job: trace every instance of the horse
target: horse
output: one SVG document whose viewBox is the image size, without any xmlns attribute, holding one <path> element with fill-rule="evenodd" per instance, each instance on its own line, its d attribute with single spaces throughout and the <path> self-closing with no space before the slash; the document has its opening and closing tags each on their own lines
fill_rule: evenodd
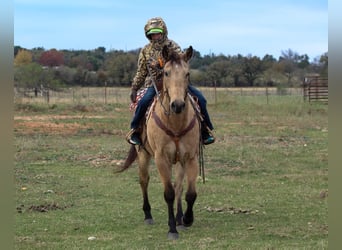
<svg viewBox="0 0 342 250">
<path fill-rule="evenodd" d="M 179 239 L 179 234 L 177 229 L 189 227 L 193 224 L 194 218 L 193 207 L 197 196 L 196 185 L 199 169 L 200 123 L 188 91 L 189 80 L 189 61 L 193 53 L 193 49 L 191 45 L 185 52 L 177 53 L 164 46 L 162 51 L 162 55 L 165 61 L 163 69 L 163 84 L 159 95 L 151 110 L 143 129 L 142 138 L 146 138 L 143 146 L 131 146 L 129 153 L 124 164 L 118 172 L 126 170 L 138 157 L 140 187 L 141 187 L 143 199 L 143 208 L 146 224 L 153 224 L 154 222 L 151 212 L 148 193 L 149 177 L 149 164 L 152 157 L 153 157 L 161 179 L 164 189 L 164 199 L 167 205 L 168 211 L 168 222 L 169 230 L 167 235 L 169 239 Z M 186 176 L 187 190 L 185 196 L 187 207 L 183 214 L 182 201 L 183 185 Z M 172 183 L 172 174 L 174 171 L 174 186 Z M 175 200 L 176 201 L 176 215 L 174 209 Z"/>
</svg>

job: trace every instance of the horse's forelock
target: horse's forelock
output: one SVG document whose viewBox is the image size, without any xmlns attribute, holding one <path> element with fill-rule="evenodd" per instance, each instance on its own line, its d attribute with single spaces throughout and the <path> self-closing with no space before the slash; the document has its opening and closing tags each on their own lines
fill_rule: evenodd
<svg viewBox="0 0 342 250">
<path fill-rule="evenodd" d="M 180 54 L 175 51 L 172 51 L 172 53 L 170 53 L 169 58 L 169 62 L 172 64 L 177 63 L 175 64 L 180 64 L 182 58 Z"/>
</svg>

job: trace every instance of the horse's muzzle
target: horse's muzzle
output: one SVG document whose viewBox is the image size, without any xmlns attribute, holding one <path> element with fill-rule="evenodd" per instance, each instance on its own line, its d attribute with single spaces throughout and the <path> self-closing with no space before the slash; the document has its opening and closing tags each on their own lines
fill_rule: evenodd
<svg viewBox="0 0 342 250">
<path fill-rule="evenodd" d="M 182 112 L 184 110 L 185 106 L 185 102 L 182 100 L 176 100 L 172 102 L 171 103 L 171 109 L 174 113 L 178 114 Z"/>
</svg>

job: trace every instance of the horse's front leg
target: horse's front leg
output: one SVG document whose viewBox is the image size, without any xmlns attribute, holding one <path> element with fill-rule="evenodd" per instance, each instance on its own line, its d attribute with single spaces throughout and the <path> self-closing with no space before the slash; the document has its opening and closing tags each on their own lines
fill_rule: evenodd
<svg viewBox="0 0 342 250">
<path fill-rule="evenodd" d="M 198 168 L 199 170 L 197 158 L 195 158 L 191 160 L 190 161 L 186 168 L 186 172 L 187 178 L 188 188 L 186 194 L 185 199 L 187 203 L 187 208 L 184 215 L 183 220 L 183 225 L 187 227 L 191 226 L 194 220 L 193 210 L 193 206 L 197 197 L 196 186 L 196 181 L 198 174 Z"/>
<path fill-rule="evenodd" d="M 175 193 L 174 189 L 171 183 L 171 181 L 170 181 L 165 185 L 164 194 L 164 198 L 167 204 L 168 210 L 168 224 L 169 228 L 168 237 L 170 239 L 178 239 L 179 236 L 176 227 L 176 222 L 174 213 L 174 209 Z"/>
<path fill-rule="evenodd" d="M 169 228 L 168 237 L 170 239 L 178 239 L 179 236 L 176 227 L 176 223 L 174 211 L 175 191 L 173 186 L 171 182 L 171 178 L 172 174 L 171 164 L 166 163 L 165 159 L 160 159 L 156 156 L 155 162 L 158 168 L 161 179 L 164 186 L 164 198 L 168 208 L 168 224 Z"/>
<path fill-rule="evenodd" d="M 143 199 L 143 209 L 145 217 L 144 219 L 145 223 L 150 225 L 154 223 L 151 212 L 151 207 L 149 202 L 148 193 L 148 186 L 150 177 L 149 174 L 149 162 L 151 157 L 147 154 L 143 152 L 139 152 L 139 178 Z"/>
<path fill-rule="evenodd" d="M 175 197 L 177 205 L 176 220 L 177 229 L 182 229 L 183 223 L 183 211 L 182 204 L 183 184 L 184 176 L 185 172 L 183 166 L 179 163 L 178 163 L 175 168 L 175 182 L 174 186 L 175 190 Z"/>
</svg>

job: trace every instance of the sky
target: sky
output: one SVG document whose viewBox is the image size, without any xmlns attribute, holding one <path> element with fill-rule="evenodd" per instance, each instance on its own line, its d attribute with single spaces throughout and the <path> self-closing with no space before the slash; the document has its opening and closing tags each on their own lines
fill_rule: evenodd
<svg viewBox="0 0 342 250">
<path fill-rule="evenodd" d="M 127 51 L 142 48 L 148 41 L 144 34 L 144 26 L 149 18 L 162 16 L 168 28 L 168 37 L 176 42 L 184 49 L 191 45 L 204 56 L 213 54 L 253 56 L 263 57 L 267 54 L 277 58 L 290 49 L 300 55 L 306 54 L 312 60 L 328 52 L 328 0 L 195 0 L 191 1 L 181 0 L 155 1 L 129 0 L 14 0 L 14 45 L 29 49 L 40 47 L 46 49 L 91 50 L 101 47 L 105 47 L 106 51 L 115 50 L 122 50 Z"/>
</svg>

